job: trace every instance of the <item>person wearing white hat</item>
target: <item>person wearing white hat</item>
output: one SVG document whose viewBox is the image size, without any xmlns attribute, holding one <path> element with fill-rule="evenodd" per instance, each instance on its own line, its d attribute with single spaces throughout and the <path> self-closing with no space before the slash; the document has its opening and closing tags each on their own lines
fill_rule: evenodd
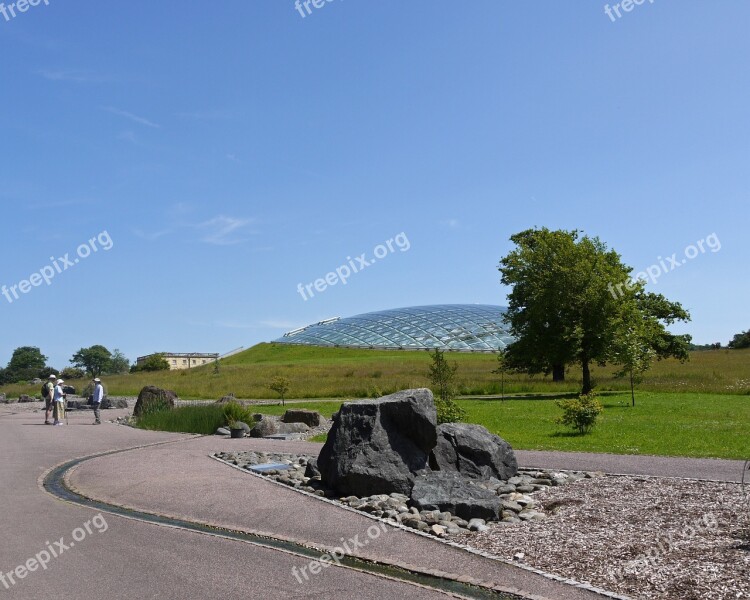
<svg viewBox="0 0 750 600">
<path fill-rule="evenodd" d="M 45 401 L 45 425 L 51 425 L 50 417 L 53 409 L 53 401 L 56 375 L 50 373 L 48 380 L 43 387 L 42 399 Z"/>
<path fill-rule="evenodd" d="M 94 388 L 92 400 L 95 420 L 93 424 L 97 425 L 101 424 L 100 410 L 102 401 L 104 396 L 104 390 L 101 381 L 98 377 L 93 380 L 94 384 Z"/>
<path fill-rule="evenodd" d="M 65 399 L 66 397 L 62 385 L 64 384 L 64 380 L 58 378 L 57 383 L 54 389 L 54 394 L 53 398 L 54 406 L 54 421 L 53 425 L 64 425 L 65 413 Z"/>
</svg>

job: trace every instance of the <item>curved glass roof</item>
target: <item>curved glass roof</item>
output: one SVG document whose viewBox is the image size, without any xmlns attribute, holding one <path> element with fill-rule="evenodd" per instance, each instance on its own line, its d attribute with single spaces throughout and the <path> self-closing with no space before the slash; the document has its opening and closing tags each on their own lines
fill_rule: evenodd
<svg viewBox="0 0 750 600">
<path fill-rule="evenodd" d="M 434 349 L 475 352 L 491 352 L 503 348 L 514 340 L 501 320 L 507 309 L 499 306 L 471 304 L 450 304 L 410 307 L 368 313 L 346 318 L 329 319 L 286 333 L 277 343 L 335 347 L 404 349 Z"/>
</svg>

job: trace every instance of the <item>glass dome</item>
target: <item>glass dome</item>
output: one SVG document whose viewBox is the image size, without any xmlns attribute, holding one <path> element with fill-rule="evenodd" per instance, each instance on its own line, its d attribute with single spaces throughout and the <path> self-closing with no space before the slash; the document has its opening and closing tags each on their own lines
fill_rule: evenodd
<svg viewBox="0 0 750 600">
<path fill-rule="evenodd" d="M 501 306 L 470 304 L 452 304 L 410 307 L 367 313 L 351 317 L 328 319 L 287 333 L 275 343 L 334 347 L 428 350 L 435 349 L 471 352 L 492 352 L 505 347 L 514 340 L 502 320 L 507 309 Z"/>
</svg>

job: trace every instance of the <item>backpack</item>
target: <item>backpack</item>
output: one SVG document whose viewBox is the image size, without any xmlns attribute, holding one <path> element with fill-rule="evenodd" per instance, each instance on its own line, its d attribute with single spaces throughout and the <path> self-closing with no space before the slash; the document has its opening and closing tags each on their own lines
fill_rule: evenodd
<svg viewBox="0 0 750 600">
<path fill-rule="evenodd" d="M 48 399 L 50 396 L 50 391 L 48 387 L 48 383 L 46 382 L 42 385 L 41 391 L 41 395 L 42 399 Z"/>
</svg>

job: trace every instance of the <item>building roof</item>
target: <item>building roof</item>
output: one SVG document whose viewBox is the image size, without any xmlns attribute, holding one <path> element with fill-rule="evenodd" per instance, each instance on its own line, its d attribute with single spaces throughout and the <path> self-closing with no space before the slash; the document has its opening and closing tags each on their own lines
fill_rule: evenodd
<svg viewBox="0 0 750 600">
<path fill-rule="evenodd" d="M 503 321 L 506 309 L 500 306 L 472 304 L 446 304 L 409 307 L 367 313 L 345 318 L 328 319 L 287 333 L 276 343 L 337 347 L 405 349 L 435 349 L 474 352 L 492 352 L 505 347 L 514 340 Z"/>
</svg>

